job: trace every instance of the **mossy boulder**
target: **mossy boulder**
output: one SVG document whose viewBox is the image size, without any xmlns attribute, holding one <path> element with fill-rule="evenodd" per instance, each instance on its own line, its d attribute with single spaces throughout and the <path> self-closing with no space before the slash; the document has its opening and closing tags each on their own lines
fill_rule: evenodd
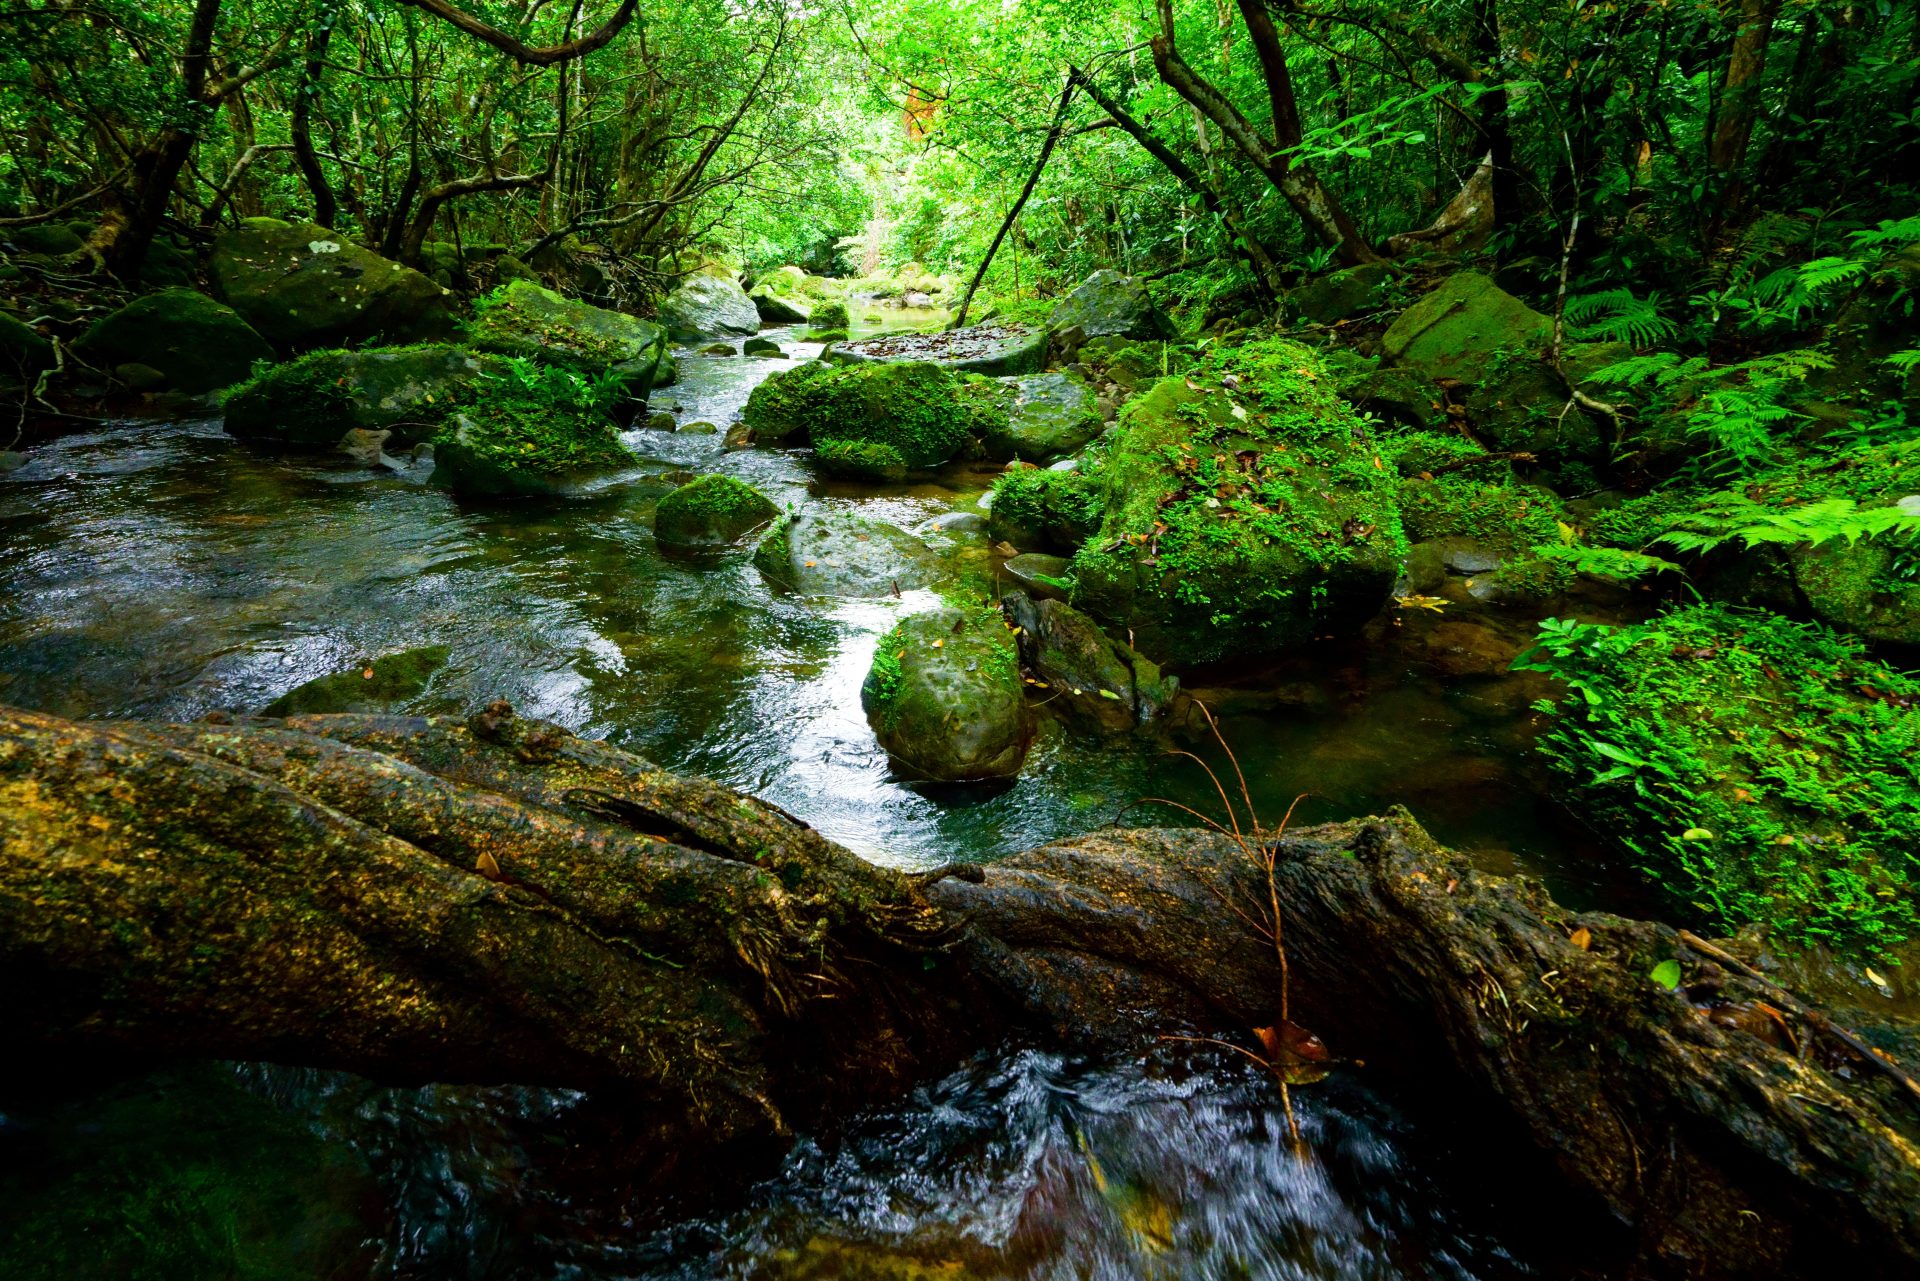
<svg viewBox="0 0 1920 1281">
<path fill-rule="evenodd" d="M 1058 599 L 1037 599 L 1020 591 L 1002 599 L 1007 617 L 1018 627 L 1018 646 L 1027 669 L 1048 686 L 1048 708 L 1064 712 L 1074 719 L 1110 731 L 1125 731 L 1156 719 L 1170 707 L 1179 690 L 1178 679 L 1164 675 L 1158 666 L 1124 642 L 1107 636 L 1092 618 Z"/>
<path fill-rule="evenodd" d="M 396 348 L 311 352 L 274 367 L 230 393 L 224 402 L 225 430 L 236 437 L 293 448 L 331 449 L 350 429 L 391 430 L 394 445 L 410 445 L 429 439 L 449 415 L 485 397 L 487 377 L 502 378 L 504 373 L 497 360 L 442 343 Z"/>
<path fill-rule="evenodd" d="M 1390 363 L 1415 370 L 1430 379 L 1448 378 L 1476 386 L 1486 380 L 1487 365 L 1505 352 L 1538 357 L 1551 339 L 1551 320 L 1497 286 L 1489 276 L 1466 270 L 1453 275 L 1398 316 L 1382 338 L 1381 353 Z"/>
<path fill-rule="evenodd" d="M 405 711 L 408 704 L 425 692 L 434 674 L 447 663 L 451 651 L 445 646 L 435 645 L 411 649 L 305 682 L 261 709 L 260 715 L 278 717 L 312 714 L 345 713 L 391 713 Z"/>
<path fill-rule="evenodd" d="M 0 229 L 0 238 L 11 242 L 25 253 L 61 257 L 79 252 L 85 245 L 85 238 L 68 226 L 49 222 L 4 229 Z"/>
<path fill-rule="evenodd" d="M 731 546 L 772 521 L 780 511 L 764 494 L 744 481 L 722 474 L 707 474 L 672 491 L 661 499 L 656 510 L 654 529 L 656 540 L 667 547 L 696 549 Z"/>
<path fill-rule="evenodd" d="M 1324 274 L 1303 282 L 1288 293 L 1287 302 L 1296 313 L 1305 319 L 1321 325 L 1331 325 L 1378 306 L 1393 273 L 1382 263 L 1369 263 Z"/>
<path fill-rule="evenodd" d="M 843 302 L 830 300 L 815 303 L 808 318 L 816 329 L 825 330 L 846 330 L 850 328 L 851 322 L 847 307 Z"/>
<path fill-rule="evenodd" d="M 935 583 L 940 575 L 940 560 L 922 539 L 899 528 L 842 511 L 809 507 L 781 518 L 765 534 L 755 552 L 754 563 L 771 586 L 803 595 L 877 599 Z"/>
<path fill-rule="evenodd" d="M 1162 380 L 1127 404 L 1097 475 L 1105 503 L 1100 529 L 1073 559 L 1077 603 L 1103 619 L 1132 629 L 1136 645 L 1159 661 L 1189 664 L 1278 652 L 1314 638 L 1353 633 L 1384 605 L 1407 549 L 1396 501 L 1397 476 L 1369 443 L 1365 424 L 1337 395 L 1315 352 L 1297 343 L 1276 339 L 1229 350 L 1210 359 L 1195 376 Z"/>
<path fill-rule="evenodd" d="M 636 466 L 639 461 L 622 441 L 617 424 L 603 412 L 586 406 L 548 402 L 504 385 L 486 397 L 448 416 L 433 438 L 435 466 L 431 482 L 467 495 L 490 497 L 542 496 L 566 493 L 594 477 Z"/>
<path fill-rule="evenodd" d="M 233 309 L 193 290 L 173 288 L 142 296 L 95 323 L 76 344 L 76 350 L 88 363 L 105 368 L 137 363 L 159 371 L 167 388 L 188 393 L 205 393 L 248 379 L 255 362 L 274 359 L 274 350 Z"/>
<path fill-rule="evenodd" d="M 1887 536 L 1851 543 L 1841 539 L 1791 549 L 1786 555 L 1795 585 L 1813 615 L 1833 627 L 1878 642 L 1920 648 L 1920 537 Z"/>
<path fill-rule="evenodd" d="M 311 223 L 292 223 L 270 218 L 248 218 L 216 239 L 209 270 L 216 294 L 243 317 L 258 334 L 286 351 L 372 342 L 409 343 L 450 339 L 457 330 L 451 291 L 421 273 L 384 258 L 334 232 Z"/>
<path fill-rule="evenodd" d="M 25 323 L 0 310 L 0 382 L 27 383 L 55 364 L 52 343 Z"/>
<path fill-rule="evenodd" d="M 962 399 L 962 381 L 932 363 L 835 365 L 815 360 L 775 375 L 753 390 L 742 416 L 757 443 L 812 443 L 820 466 L 834 474 L 870 479 L 893 479 L 949 461 L 967 444 L 975 426 L 974 410 Z"/>
<path fill-rule="evenodd" d="M 779 286 L 786 282 L 777 278 L 757 285 L 748 295 L 763 323 L 779 325 L 806 323 L 812 315 L 814 305 L 802 295 L 782 293 Z"/>
<path fill-rule="evenodd" d="M 972 394 L 984 404 L 991 401 L 991 411 L 982 417 L 981 442 L 987 457 L 998 460 L 1018 458 L 1039 463 L 1075 452 L 1097 436 L 1104 427 L 1093 388 L 1080 376 L 1066 372 L 1050 372 L 982 382 L 986 385 Z"/>
<path fill-rule="evenodd" d="M 1488 550 L 1497 560 L 1527 554 L 1535 546 L 1558 542 L 1561 505 L 1552 491 L 1517 483 L 1509 477 L 1483 478 L 1453 471 L 1424 479 L 1415 476 L 1399 483 L 1398 500 L 1404 531 L 1409 541 L 1468 540 Z"/>
<path fill-rule="evenodd" d="M 469 343 L 479 350 L 542 361 L 591 376 L 610 371 L 617 376 L 630 399 L 643 400 L 654 386 L 668 340 L 663 328 L 640 318 L 566 298 L 553 291 L 527 281 L 511 281 L 489 296 L 468 326 Z"/>
<path fill-rule="evenodd" d="M 878 739 L 899 772 L 910 777 L 953 782 L 1010 778 L 1019 772 L 1033 734 L 1014 638 L 997 607 L 946 605 L 936 610 L 907 618 L 882 637 L 862 691 L 862 704 Z"/>
<path fill-rule="evenodd" d="M 845 329 L 811 329 L 802 335 L 802 341 L 826 344 L 844 342 L 849 338 L 849 331 Z"/>
<path fill-rule="evenodd" d="M 685 342 L 755 334 L 760 327 L 761 317 L 753 302 L 730 273 L 720 269 L 698 271 L 687 277 L 659 306 L 659 319 L 673 341 Z"/>
<path fill-rule="evenodd" d="M 1106 495 L 1090 470 L 1059 471 L 1030 468 L 1005 473 L 993 484 L 989 509 L 989 537 L 996 543 L 1004 542 L 1022 551 L 1055 553 L 1071 556 L 1097 532 L 1105 515 Z"/>
<path fill-rule="evenodd" d="M 1056 331 L 1078 327 L 1086 339 L 1119 336 L 1136 339 L 1169 339 L 1177 336 L 1177 329 L 1149 293 L 1143 280 L 1104 268 L 1092 274 L 1055 307 L 1048 322 Z"/>
<path fill-rule="evenodd" d="M 1045 366 L 1049 329 L 1017 322 L 976 324 L 963 329 L 930 333 L 900 333 L 856 340 L 836 346 L 831 358 L 842 363 L 890 362 L 933 363 L 956 372 L 1002 377 L 1040 372 Z"/>
<path fill-rule="evenodd" d="M 1573 684 L 1579 694 L 1561 700 L 1554 723 L 1539 741 L 1571 804 L 1594 830 L 1609 834 L 1638 868 L 1688 913 L 1718 931 L 1761 924 L 1783 942 L 1827 944 L 1847 953 L 1873 956 L 1920 936 L 1920 679 L 1869 658 L 1859 640 L 1764 611 L 1708 603 L 1672 611 L 1643 624 L 1620 628 L 1550 622 L 1523 663 Z"/>
</svg>

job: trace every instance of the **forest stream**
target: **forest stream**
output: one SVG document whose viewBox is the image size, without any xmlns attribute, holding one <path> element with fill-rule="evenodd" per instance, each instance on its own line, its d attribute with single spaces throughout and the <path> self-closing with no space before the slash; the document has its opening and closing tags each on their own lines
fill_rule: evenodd
<svg viewBox="0 0 1920 1281">
<path fill-rule="evenodd" d="M 44 1250 L 98 1249 L 97 1234 L 229 1233 L 266 1276 L 557 1277 L 1054 1277 L 1491 1278 L 1537 1274 L 1476 1193 L 1461 1137 L 1419 1133 L 1359 1076 L 1298 1094 L 1309 1154 L 1292 1151 L 1272 1089 L 1236 1061 L 1177 1070 L 1141 1059 L 1077 1061 L 1012 1047 L 830 1135 L 804 1140 L 740 1207 L 662 1227 L 621 1196 L 618 1156 L 590 1152 L 594 1109 L 579 1093 L 509 1088 L 385 1089 L 343 1074 L 260 1066 L 204 1066 L 12 1099 L 0 1124 L 2 1215 Z M 801 451 L 723 451 L 722 436 L 634 430 L 626 438 L 647 465 L 563 506 L 473 504 L 426 485 L 421 469 L 257 452 L 223 434 L 219 420 L 123 422 L 51 442 L 0 483 L 0 700 L 71 716 L 179 719 L 262 706 L 308 680 L 397 651 L 444 644 L 451 655 L 407 710 L 454 713 L 495 695 L 572 729 L 771 800 L 868 858 L 909 868 L 995 857 L 1113 822 L 1128 803 L 1153 793 L 1199 808 L 1217 804 L 1205 775 L 1147 736 L 1092 738 L 1050 724 L 1023 774 L 1008 786 L 924 788 L 897 780 L 858 707 L 874 644 L 895 618 L 936 602 L 925 589 L 878 601 L 802 598 L 771 591 L 743 555 L 691 562 L 655 547 L 648 517 L 677 470 L 724 471 L 752 481 L 784 506 L 811 496 L 907 528 L 979 502 L 992 473 L 964 470 L 874 493 L 817 481 Z M 1325 821 L 1407 802 L 1434 833 L 1491 871 L 1541 874 L 1568 903 L 1628 903 L 1591 838 L 1544 798 L 1527 760 L 1528 688 L 1516 678 L 1444 683 L 1396 653 L 1340 651 L 1285 675 L 1294 692 L 1279 710 L 1227 716 L 1223 732 L 1247 768 L 1255 806 L 1275 817 L 1304 792 L 1297 821 Z M 653 397 L 685 421 L 730 422 L 756 382 L 814 353 L 778 329 L 784 361 L 680 353 L 681 380 Z M 186 1225 L 170 1220 L 169 1185 L 196 1185 L 220 1221 Z M 1131 824 L 1186 821 L 1151 804 L 1129 810 Z M 979 568 L 980 551 L 954 547 L 955 566 Z"/>
</svg>

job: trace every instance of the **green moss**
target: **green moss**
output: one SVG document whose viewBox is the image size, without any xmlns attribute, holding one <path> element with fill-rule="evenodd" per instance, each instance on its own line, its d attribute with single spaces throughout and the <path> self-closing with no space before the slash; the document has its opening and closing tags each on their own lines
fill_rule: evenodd
<svg viewBox="0 0 1920 1281">
<path fill-rule="evenodd" d="M 814 304 L 811 309 L 809 319 L 812 326 L 818 330 L 833 330 L 846 331 L 851 323 L 849 312 L 845 304 L 837 301 L 823 301 Z"/>
<path fill-rule="evenodd" d="M 1024 469 L 1003 474 L 993 485 L 989 517 L 990 537 L 997 542 L 1006 542 L 1022 550 L 1073 554 L 1098 530 L 1104 514 L 1105 497 L 1092 471 L 1056 471 L 1045 469 Z"/>
<path fill-rule="evenodd" d="M 677 546 L 723 545 L 732 543 L 773 520 L 779 509 L 754 487 L 731 476 L 708 473 L 682 486 L 662 498 L 656 511 L 655 530 L 658 540 Z"/>
<path fill-rule="evenodd" d="M 863 699 L 878 729 L 889 733 L 898 728 L 901 715 L 900 696 L 902 687 L 901 652 L 904 646 L 903 620 L 882 636 L 862 691 Z"/>
<path fill-rule="evenodd" d="M 449 660 L 450 649 L 436 645 L 412 649 L 304 683 L 262 709 L 261 715 L 278 716 L 359 711 L 383 711 L 396 709 L 424 692 L 433 674 Z"/>
<path fill-rule="evenodd" d="M 1547 491 L 1513 483 L 1485 483 L 1459 474 L 1444 474 L 1428 480 L 1410 479 L 1400 482 L 1398 500 L 1407 538 L 1416 542 L 1449 537 L 1471 538 L 1499 554 L 1510 554 L 1557 541 L 1560 511 L 1556 497 Z"/>
<path fill-rule="evenodd" d="M 593 405 L 556 400 L 551 385 L 510 377 L 475 383 L 471 401 L 446 419 L 433 439 L 437 464 L 433 480 L 464 492 L 479 494 L 552 493 L 593 475 L 632 467 L 638 461 L 621 438 L 618 426 L 605 412 Z"/>
<path fill-rule="evenodd" d="M 1134 627 L 1148 654 L 1197 661 L 1272 650 L 1357 626 L 1378 609 L 1407 550 L 1394 493 L 1398 475 L 1368 441 L 1365 425 L 1338 396 L 1315 353 L 1296 342 L 1268 340 L 1212 354 L 1194 377 L 1164 379 L 1127 405 L 1098 475 L 1105 506 L 1099 532 L 1073 559 L 1080 597 L 1091 611 Z"/>
<path fill-rule="evenodd" d="M 1645 624 L 1617 629 L 1549 620 L 1522 665 L 1562 678 L 1574 693 L 1556 706 L 1556 721 L 1539 743 L 1587 820 L 1622 846 L 1646 875 L 1716 930 L 1760 923 L 1782 939 L 1826 943 L 1856 956 L 1881 953 L 1915 937 L 1920 913 L 1920 680 L 1868 658 L 1858 641 L 1816 625 L 1718 604 L 1676 610 Z"/>
<path fill-rule="evenodd" d="M 939 465 L 954 457 L 968 441 L 973 416 L 961 398 L 962 378 L 932 363 L 860 363 L 838 366 L 815 361 L 777 375 L 753 390 L 742 417 L 759 442 L 812 442 L 820 461 L 834 471 L 866 477 L 892 476 Z"/>
</svg>

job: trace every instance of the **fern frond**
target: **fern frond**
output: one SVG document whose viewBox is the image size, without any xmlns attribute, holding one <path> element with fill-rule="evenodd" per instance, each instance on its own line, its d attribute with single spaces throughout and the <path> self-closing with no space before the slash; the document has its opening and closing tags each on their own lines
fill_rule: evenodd
<svg viewBox="0 0 1920 1281">
<path fill-rule="evenodd" d="M 1667 572 L 1684 572 L 1682 567 L 1671 561 L 1650 554 L 1609 547 L 1562 543 L 1534 546 L 1531 551 L 1537 558 L 1567 563 L 1577 572 L 1627 582 L 1652 574 Z"/>
<path fill-rule="evenodd" d="M 1920 513 L 1897 505 L 1862 509 L 1854 500 L 1836 497 L 1789 507 L 1769 507 L 1738 493 L 1728 492 L 1707 497 L 1699 510 L 1672 518 L 1670 529 L 1654 539 L 1682 551 L 1704 552 L 1738 539 L 1749 549 L 1763 545 L 1816 545 L 1843 537 L 1849 544 L 1890 533 L 1920 534 Z"/>
<path fill-rule="evenodd" d="M 1624 341 L 1636 347 L 1647 347 L 1673 339 L 1678 334 L 1678 326 L 1662 314 L 1659 297 L 1636 298 L 1630 289 L 1618 288 L 1598 293 L 1571 297 L 1566 301 L 1565 316 L 1574 337 L 1584 341 Z"/>
</svg>

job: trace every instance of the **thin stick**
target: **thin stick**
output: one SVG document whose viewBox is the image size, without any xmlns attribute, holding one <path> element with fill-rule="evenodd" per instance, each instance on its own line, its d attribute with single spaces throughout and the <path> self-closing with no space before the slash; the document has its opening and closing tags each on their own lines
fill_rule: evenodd
<svg viewBox="0 0 1920 1281">
<path fill-rule="evenodd" d="M 1035 187 L 1063 131 L 1072 96 L 1077 85 L 1077 79 L 1071 73 L 1066 79 L 1052 122 L 1034 166 L 1024 186 L 1008 211 L 965 292 L 949 328 L 956 330 L 964 327 L 967 312 L 974 296 L 1003 240 L 1013 225 Z"/>
</svg>

